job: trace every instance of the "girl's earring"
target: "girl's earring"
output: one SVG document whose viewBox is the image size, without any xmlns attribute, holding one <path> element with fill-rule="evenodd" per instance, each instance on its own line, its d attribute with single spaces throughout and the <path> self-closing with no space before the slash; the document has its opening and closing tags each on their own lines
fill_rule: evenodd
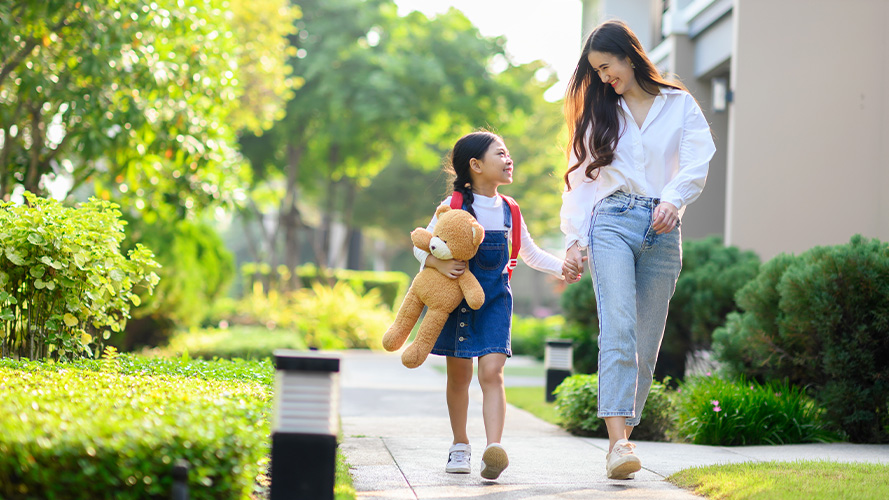
<svg viewBox="0 0 889 500">
<path fill-rule="evenodd" d="M 635 64 L 631 62 L 630 66 L 631 66 L 632 69 L 635 69 Z"/>
</svg>

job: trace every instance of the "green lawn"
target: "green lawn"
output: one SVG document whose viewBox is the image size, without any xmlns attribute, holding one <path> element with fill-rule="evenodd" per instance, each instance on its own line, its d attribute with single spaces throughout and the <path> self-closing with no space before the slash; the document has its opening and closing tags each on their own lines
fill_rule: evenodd
<svg viewBox="0 0 889 500">
<path fill-rule="evenodd" d="M 346 461 L 341 449 L 337 448 L 336 457 L 335 489 L 334 487 L 335 500 L 356 500 L 356 495 L 349 469 L 349 465 Z"/>
<path fill-rule="evenodd" d="M 679 472 L 667 478 L 670 482 L 711 499 L 728 500 L 835 500 L 865 500 L 889 498 L 889 464 L 845 464 L 821 461 L 787 462 L 745 463 L 691 468 Z"/>
<path fill-rule="evenodd" d="M 668 481 L 710 499 L 719 500 L 856 500 L 889 499 L 889 464 L 844 464 L 820 461 L 803 461 L 799 462 L 775 462 L 720 465 L 687 469 L 670 476 Z M 548 422 L 558 424 L 558 416 L 553 403 L 545 403 L 543 387 L 506 387 L 506 394 L 508 403 L 523 409 Z"/>
<path fill-rule="evenodd" d="M 558 425 L 559 419 L 554 403 L 549 403 L 545 401 L 545 387 L 506 387 L 506 399 L 508 403 L 525 410 L 545 421 Z"/>
</svg>

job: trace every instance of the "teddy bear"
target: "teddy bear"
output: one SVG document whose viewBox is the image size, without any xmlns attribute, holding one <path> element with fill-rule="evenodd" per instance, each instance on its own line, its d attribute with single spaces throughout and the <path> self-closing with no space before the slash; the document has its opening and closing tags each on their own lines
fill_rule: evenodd
<svg viewBox="0 0 889 500">
<path fill-rule="evenodd" d="M 426 360 L 450 314 L 465 299 L 470 308 L 477 310 L 483 305 L 485 298 L 484 292 L 478 280 L 468 269 L 456 279 L 451 279 L 432 267 L 424 267 L 413 281 L 397 314 L 394 322 L 384 335 L 382 341 L 383 347 L 388 351 L 398 350 L 404 344 L 425 306 L 429 309 L 420 325 L 415 339 L 402 355 L 402 363 L 409 368 L 416 368 Z M 484 229 L 469 212 L 443 205 L 436 210 L 438 221 L 432 233 L 424 228 L 418 228 L 411 232 L 411 240 L 415 246 L 443 260 L 456 259 L 466 261 L 474 257 L 484 237 Z"/>
</svg>

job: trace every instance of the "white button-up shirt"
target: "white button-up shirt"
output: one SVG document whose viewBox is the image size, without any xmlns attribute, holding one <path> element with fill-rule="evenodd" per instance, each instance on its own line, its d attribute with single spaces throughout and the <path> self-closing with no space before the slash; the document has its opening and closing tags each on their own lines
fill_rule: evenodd
<svg viewBox="0 0 889 500">
<path fill-rule="evenodd" d="M 587 247 L 593 209 L 599 201 L 619 190 L 633 194 L 659 199 L 677 206 L 681 218 L 687 205 L 699 197 L 705 183 L 711 158 L 716 151 L 708 123 L 693 97 L 687 92 L 670 88 L 661 88 L 652 105 L 641 128 L 636 123 L 624 99 L 620 99 L 619 117 L 621 132 L 612 163 L 599 169 L 597 179 L 591 180 L 585 176 L 585 168 L 593 161 L 590 157 L 569 175 L 571 190 L 564 190 L 561 214 L 561 229 L 565 236 L 566 249 L 576 242 L 581 249 Z M 570 166 L 577 161 L 572 149 Z M 586 130 L 585 135 L 588 141 L 592 130 Z"/>
</svg>

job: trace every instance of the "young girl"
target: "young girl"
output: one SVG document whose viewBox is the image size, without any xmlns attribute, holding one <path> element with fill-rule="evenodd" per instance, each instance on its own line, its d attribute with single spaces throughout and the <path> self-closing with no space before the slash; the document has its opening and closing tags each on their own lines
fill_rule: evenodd
<svg viewBox="0 0 889 500">
<path fill-rule="evenodd" d="M 588 37 L 568 88 L 565 107 L 570 139 L 570 156 L 562 209 L 562 229 L 566 236 L 565 276 L 572 281 L 578 278 L 583 268 L 582 248 L 588 248 L 599 317 L 598 417 L 604 418 L 610 441 L 606 470 L 608 478 L 629 480 L 642 466 L 628 438 L 638 423 L 650 390 L 654 368 L 664 332 L 668 308 L 681 267 L 680 217 L 687 205 L 699 197 L 706 180 L 709 162 L 715 151 L 709 126 L 694 98 L 679 85 L 663 79 L 644 52 L 635 34 L 621 21 L 607 21 L 596 28 Z"/>
<path fill-rule="evenodd" d="M 502 139 L 491 132 L 473 132 L 459 139 L 452 150 L 446 170 L 453 178 L 453 189 L 463 194 L 463 209 L 470 212 L 485 229 L 485 237 L 475 257 L 468 262 L 452 260 L 443 261 L 416 247 L 413 251 L 421 264 L 435 268 L 454 280 L 469 269 L 481 283 L 485 293 L 485 302 L 479 310 L 471 310 L 464 301 L 449 317 L 431 353 L 447 357 L 447 383 L 446 396 L 453 436 L 446 468 L 447 473 L 470 473 L 470 448 L 467 432 L 469 388 L 473 373 L 473 358 L 478 356 L 478 378 L 483 394 L 483 414 L 487 443 L 482 459 L 481 477 L 491 480 L 496 479 L 508 465 L 507 453 L 500 443 L 504 426 L 506 405 L 503 376 L 503 369 L 507 357 L 511 356 L 510 341 L 512 297 L 507 270 L 509 251 L 510 231 L 521 230 L 521 258 L 533 268 L 562 278 L 562 261 L 537 247 L 523 222 L 520 228 L 513 228 L 509 207 L 498 194 L 498 186 L 513 183 L 513 162 Z M 432 232 L 438 219 L 434 216 L 427 229 Z M 451 204 L 450 196 L 442 204 Z"/>
</svg>

